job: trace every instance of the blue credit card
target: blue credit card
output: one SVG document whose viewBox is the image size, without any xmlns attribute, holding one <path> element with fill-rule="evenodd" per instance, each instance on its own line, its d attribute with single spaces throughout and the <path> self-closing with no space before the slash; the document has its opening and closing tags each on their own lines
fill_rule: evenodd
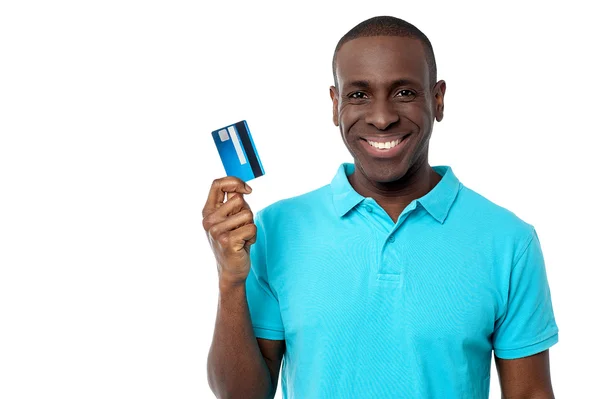
<svg viewBox="0 0 600 399">
<path fill-rule="evenodd" d="M 212 135 L 227 176 L 235 176 L 246 182 L 265 174 L 247 123 L 244 120 L 214 131 L 213 130 Z"/>
</svg>

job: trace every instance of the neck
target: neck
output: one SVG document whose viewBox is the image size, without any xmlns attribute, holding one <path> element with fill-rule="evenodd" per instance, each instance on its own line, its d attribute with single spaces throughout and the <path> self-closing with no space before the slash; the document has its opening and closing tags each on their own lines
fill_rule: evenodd
<svg viewBox="0 0 600 399">
<path fill-rule="evenodd" d="M 349 182 L 356 192 L 365 197 L 371 197 L 386 211 L 395 222 L 405 207 L 414 200 L 423 196 L 433 189 L 442 178 L 426 161 L 418 165 L 413 165 L 400 179 L 390 182 L 377 182 L 369 180 L 357 166 L 355 172 L 348 177 Z"/>
</svg>

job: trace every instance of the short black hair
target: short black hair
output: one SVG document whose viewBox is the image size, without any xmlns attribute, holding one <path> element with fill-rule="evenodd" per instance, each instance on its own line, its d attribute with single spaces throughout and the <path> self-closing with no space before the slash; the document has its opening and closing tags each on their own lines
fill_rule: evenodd
<svg viewBox="0 0 600 399">
<path fill-rule="evenodd" d="M 416 27 L 405 20 L 390 16 L 377 16 L 361 22 L 345 34 L 339 41 L 335 49 L 332 64 L 335 86 L 337 88 L 336 62 L 337 54 L 342 45 L 351 40 L 362 37 L 383 36 L 394 36 L 414 38 L 421 41 L 424 49 L 426 61 L 428 65 L 431 87 L 437 82 L 437 70 L 433 48 L 427 36 Z"/>
</svg>

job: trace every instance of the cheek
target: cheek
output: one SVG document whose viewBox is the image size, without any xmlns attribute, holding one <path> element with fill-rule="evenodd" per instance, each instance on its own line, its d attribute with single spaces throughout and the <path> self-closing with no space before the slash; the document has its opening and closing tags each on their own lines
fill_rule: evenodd
<svg viewBox="0 0 600 399">
<path fill-rule="evenodd" d="M 417 122 L 417 121 L 421 123 L 424 121 L 428 120 L 431 113 L 429 107 L 422 103 L 408 103 L 402 105 L 398 110 L 401 115 L 403 114 Z"/>
<path fill-rule="evenodd" d="M 360 111 L 355 108 L 357 107 L 346 106 L 342 106 L 340 110 L 338 115 L 339 123 L 343 133 L 346 134 L 352 125 L 354 125 L 360 118 Z"/>
<path fill-rule="evenodd" d="M 407 119 L 411 122 L 423 133 L 427 133 L 431 129 L 432 123 L 432 119 L 433 115 L 430 109 L 426 106 L 422 104 L 406 104 L 408 105 L 401 110 L 399 110 L 399 114 L 403 117 Z"/>
<path fill-rule="evenodd" d="M 421 130 L 427 131 L 432 124 L 433 113 L 432 108 L 421 102 L 410 102 L 406 103 L 398 103 L 393 106 L 394 109 L 401 118 L 417 126 Z M 359 106 L 355 105 L 342 104 L 339 110 L 338 117 L 338 121 L 341 129 L 344 135 L 348 134 L 349 130 L 358 122 L 364 120 L 369 111 L 368 105 Z"/>
</svg>

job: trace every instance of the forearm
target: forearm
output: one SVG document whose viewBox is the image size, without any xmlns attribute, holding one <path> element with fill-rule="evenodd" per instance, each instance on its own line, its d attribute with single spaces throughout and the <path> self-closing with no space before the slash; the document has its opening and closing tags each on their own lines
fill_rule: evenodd
<svg viewBox="0 0 600 399">
<path fill-rule="evenodd" d="M 252 326 L 246 297 L 245 284 L 233 286 L 221 283 L 215 330 L 208 358 L 208 374 L 209 386 L 218 398 L 254 398 L 259 399 L 272 398 L 274 393 L 269 370 L 260 350 Z"/>
<path fill-rule="evenodd" d="M 518 395 L 504 395 L 502 392 L 501 398 L 504 399 L 555 399 L 555 395 L 551 392 L 539 392 L 541 393 L 537 393 Z"/>
</svg>

